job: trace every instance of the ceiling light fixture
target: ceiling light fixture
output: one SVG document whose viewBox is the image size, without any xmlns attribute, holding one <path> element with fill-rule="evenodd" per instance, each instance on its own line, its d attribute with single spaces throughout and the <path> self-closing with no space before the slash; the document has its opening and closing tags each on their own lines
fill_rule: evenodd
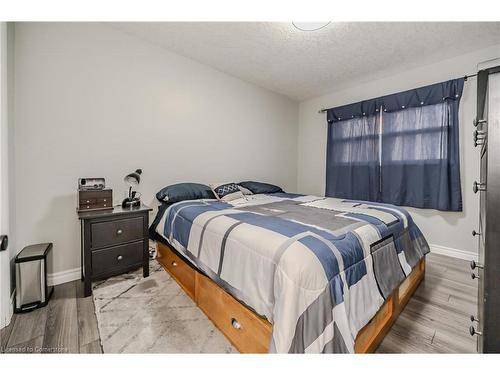
<svg viewBox="0 0 500 375">
<path fill-rule="evenodd" d="M 321 29 L 329 25 L 332 22 L 328 21 L 330 22 L 292 22 L 293 26 L 299 30 L 304 31 L 316 31 Z"/>
</svg>

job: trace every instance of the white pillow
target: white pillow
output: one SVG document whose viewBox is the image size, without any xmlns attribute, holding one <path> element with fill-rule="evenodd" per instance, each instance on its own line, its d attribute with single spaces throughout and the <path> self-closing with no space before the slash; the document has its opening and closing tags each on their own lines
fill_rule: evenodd
<svg viewBox="0 0 500 375">
<path fill-rule="evenodd" d="M 237 199 L 245 198 L 243 194 L 236 183 L 232 182 L 230 183 L 225 183 L 211 184 L 209 185 L 213 191 L 217 199 L 227 202 Z"/>
<path fill-rule="evenodd" d="M 240 185 L 238 185 L 239 190 L 245 195 L 253 195 L 253 192 L 246 188 Z"/>
</svg>

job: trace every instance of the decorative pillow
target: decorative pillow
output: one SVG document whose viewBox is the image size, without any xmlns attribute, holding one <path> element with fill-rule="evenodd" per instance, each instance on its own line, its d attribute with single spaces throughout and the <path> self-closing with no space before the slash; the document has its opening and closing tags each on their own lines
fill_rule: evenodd
<svg viewBox="0 0 500 375">
<path fill-rule="evenodd" d="M 245 188 L 242 186 L 238 185 L 239 190 L 245 195 L 252 195 L 253 193 L 249 189 Z"/>
<path fill-rule="evenodd" d="M 252 181 L 244 181 L 239 183 L 239 185 L 249 190 L 254 194 L 266 194 L 282 192 L 284 191 L 278 186 L 277 186 L 270 184 Z"/>
<path fill-rule="evenodd" d="M 156 198 L 160 201 L 171 203 L 179 202 L 184 200 L 207 199 L 216 199 L 212 190 L 209 186 L 201 184 L 195 183 L 179 183 L 177 184 L 170 185 L 162 189 L 156 194 Z"/>
<path fill-rule="evenodd" d="M 235 183 L 231 182 L 232 183 L 218 184 L 210 184 L 210 188 L 211 187 L 216 197 L 220 200 L 228 202 L 237 199 L 244 198 L 243 194 Z"/>
</svg>

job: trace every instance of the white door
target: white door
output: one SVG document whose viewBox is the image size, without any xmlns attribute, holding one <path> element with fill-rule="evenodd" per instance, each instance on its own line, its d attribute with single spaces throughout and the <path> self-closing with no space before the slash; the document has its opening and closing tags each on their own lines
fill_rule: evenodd
<svg viewBox="0 0 500 375">
<path fill-rule="evenodd" d="M 0 22 L 0 120 L 0 237 L 0 328 L 2 328 L 10 322 L 12 311 L 10 300 L 10 277 L 9 252 L 5 245 L 6 245 L 9 218 L 8 181 L 8 145 L 7 141 L 8 135 L 7 98 L 7 24 L 4 22 Z"/>
</svg>

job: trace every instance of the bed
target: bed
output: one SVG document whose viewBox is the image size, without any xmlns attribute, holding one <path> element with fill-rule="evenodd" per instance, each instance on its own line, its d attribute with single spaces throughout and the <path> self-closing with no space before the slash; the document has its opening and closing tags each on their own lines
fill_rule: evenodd
<svg viewBox="0 0 500 375">
<path fill-rule="evenodd" d="M 315 353 L 361 353 L 374 351 L 424 276 L 425 260 L 429 247 L 421 232 L 405 209 L 387 204 L 283 193 L 255 194 L 229 202 L 207 199 L 190 200 L 161 206 L 151 228 L 157 243 L 158 260 L 164 267 L 240 352 Z"/>
</svg>

